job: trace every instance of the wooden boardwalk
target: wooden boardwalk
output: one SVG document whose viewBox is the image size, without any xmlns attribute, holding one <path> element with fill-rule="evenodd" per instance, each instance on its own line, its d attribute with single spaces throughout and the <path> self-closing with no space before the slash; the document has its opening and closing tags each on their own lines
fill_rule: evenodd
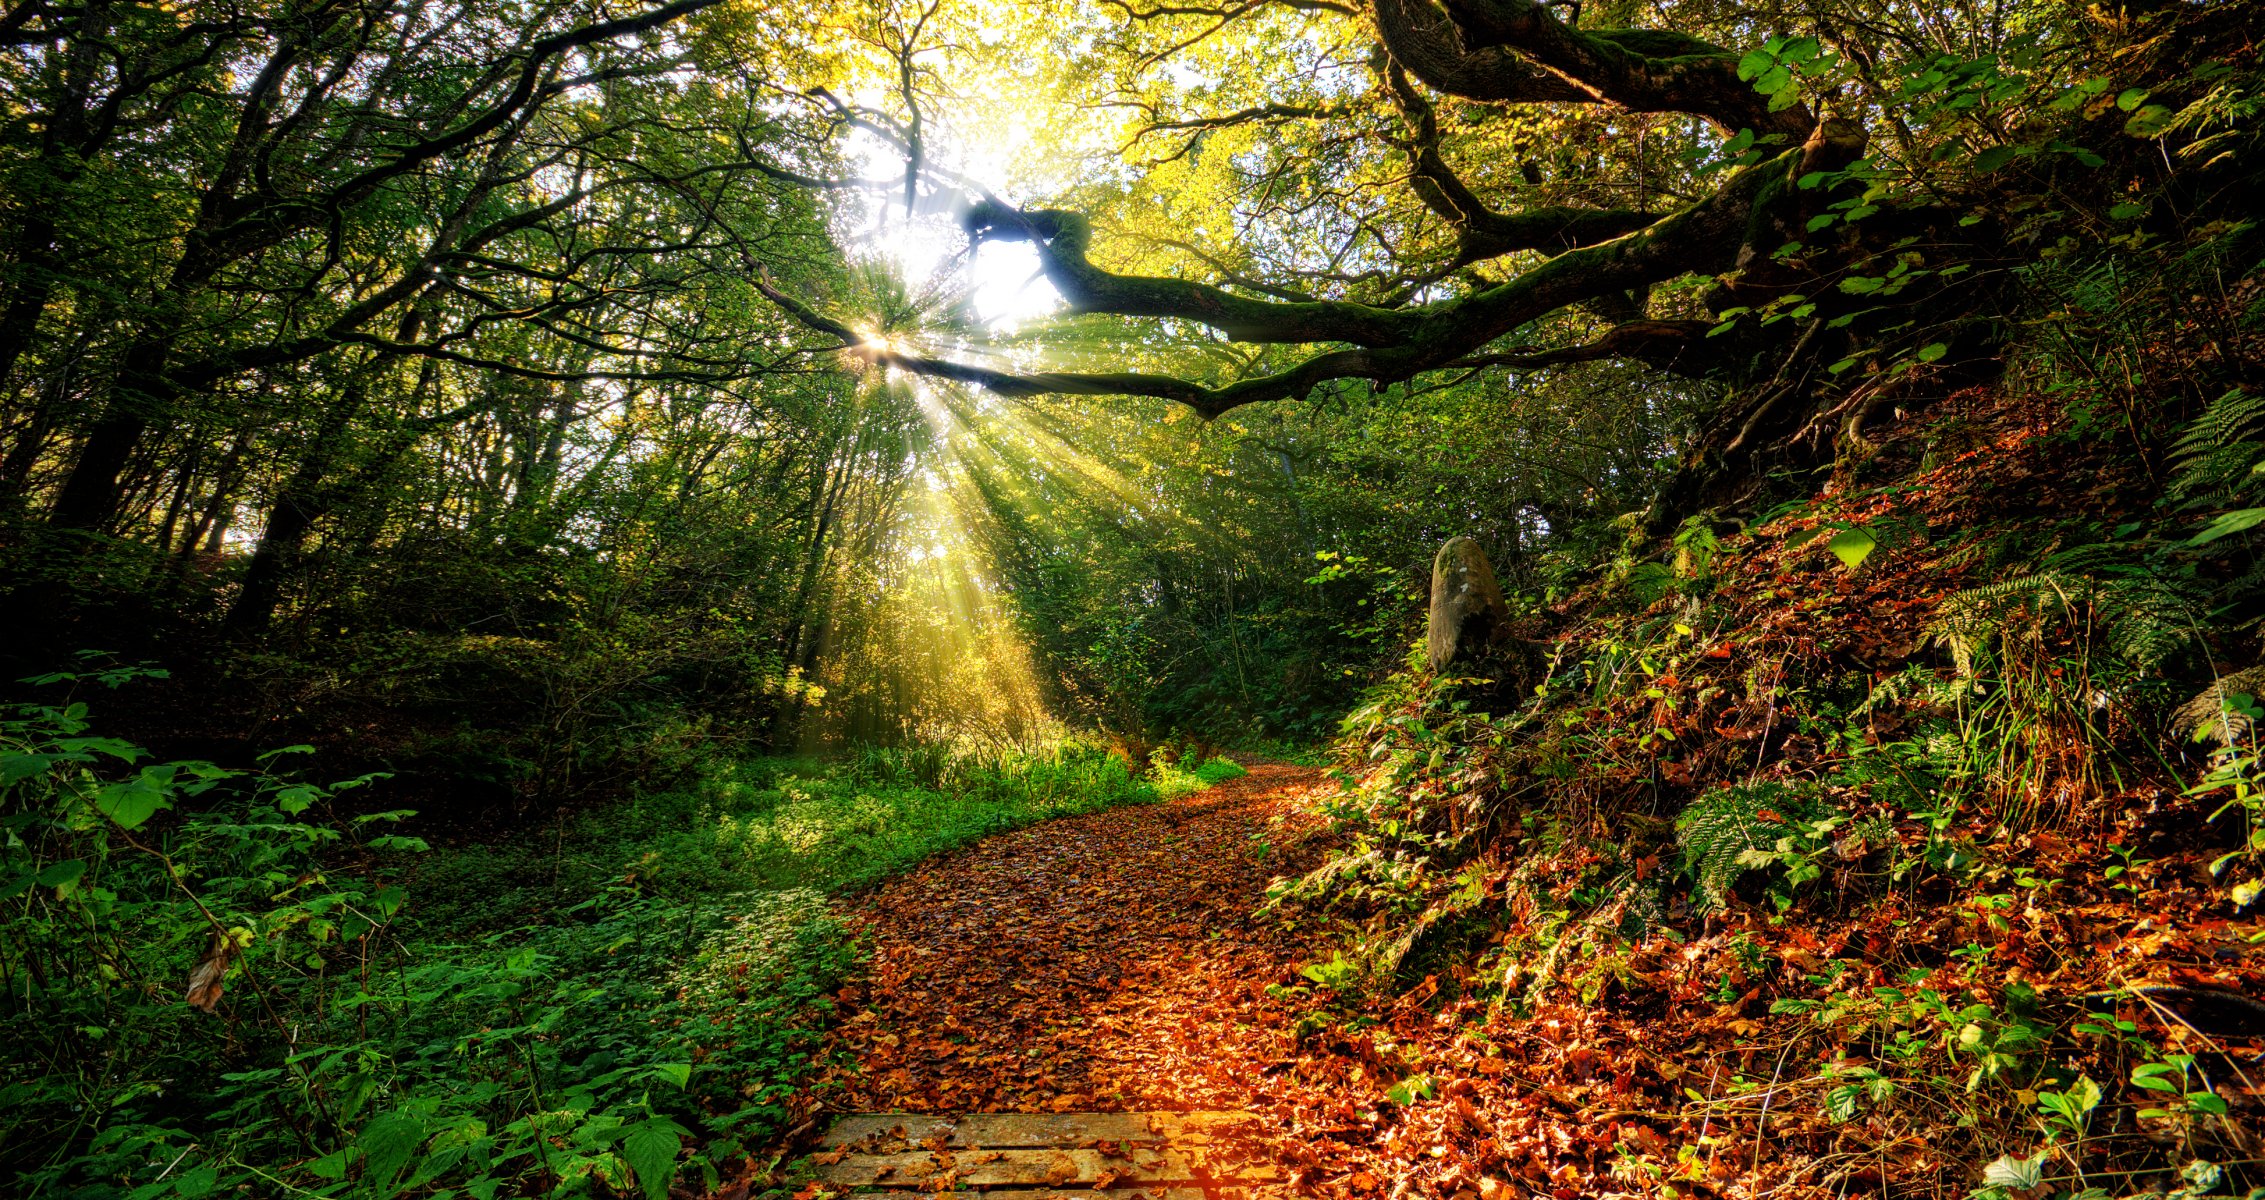
<svg viewBox="0 0 2265 1200">
<path fill-rule="evenodd" d="M 912 1114 L 863 1114 L 844 1117 L 831 1128 L 814 1158 L 819 1179 L 859 1200 L 903 1200 L 913 1193 L 972 1192 L 991 1200 L 1095 1200 L 1095 1196 L 1121 1200 L 1262 1200 L 1287 1193 L 1281 1174 L 1255 1145 L 1256 1118 L 1240 1113 L 1161 1113 L 971 1114 L 953 1117 Z"/>
</svg>

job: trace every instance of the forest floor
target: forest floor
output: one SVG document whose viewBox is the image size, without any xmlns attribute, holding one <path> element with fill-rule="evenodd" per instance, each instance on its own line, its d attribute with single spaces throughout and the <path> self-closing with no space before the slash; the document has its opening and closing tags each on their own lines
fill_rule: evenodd
<svg viewBox="0 0 2265 1200">
<path fill-rule="evenodd" d="M 839 904 L 870 952 L 865 971 L 841 988 L 819 1075 L 800 1093 L 796 1152 L 806 1152 L 834 1119 L 848 1113 L 1244 1112 L 1260 1118 L 1239 1148 L 1279 1165 L 1282 1193 L 1362 1200 L 1623 1197 L 1678 1195 L 1831 1194 L 1879 1189 L 1893 1176 L 1907 1194 L 1965 1195 L 1972 1153 L 1811 1111 L 1774 1116 L 1767 1140 L 1736 1124 L 1766 1087 L 1712 1101 L 1713 1092 L 1794 1069 L 1804 1089 L 1831 1082 L 1835 1042 L 1795 1031 L 1734 971 L 1742 995 L 1722 1003 L 1715 962 L 1748 942 L 1800 964 L 1842 942 L 1890 964 L 1918 955 L 1941 931 L 1903 919 L 1892 904 L 1850 920 L 1777 922 L 1756 913 L 1711 928 L 1668 962 L 1649 962 L 1652 990 L 1596 1004 L 1556 998 L 1518 1015 L 1429 977 L 1397 997 L 1322 988 L 1350 929 L 1339 921 L 1265 907 L 1269 882 L 1311 868 L 1328 843 L 1320 810 L 1340 785 L 1320 768 L 1255 763 L 1249 775 L 1172 802 L 1055 819 L 939 856 Z M 2216 962 L 2240 931 L 2200 917 L 2190 933 L 2151 935 L 2137 960 Z M 802 1200 L 825 1200 L 809 1157 L 789 1158 L 737 1180 L 725 1197 L 783 1188 Z M 2147 929 L 2138 911 L 2175 912 L 2172 892 L 2152 887 L 2106 914 L 2106 929 Z M 2110 954 L 2122 941 L 2063 933 L 2052 938 Z M 2253 1104 L 2245 1075 L 2221 1088 L 2239 1105 Z M 2180 878 L 2198 869 L 2184 859 L 2163 865 Z M 2223 1057 L 2230 1049 L 2198 1034 L 2197 1045 Z"/>
<path fill-rule="evenodd" d="M 1268 995 L 1267 985 L 1291 981 L 1312 946 L 1280 921 L 1258 915 L 1269 881 L 1290 867 L 1280 846 L 1298 844 L 1319 825 L 1301 800 L 1314 789 L 1336 790 L 1318 768 L 1260 763 L 1247 775 L 1170 803 L 1045 822 L 930 861 L 850 901 L 845 915 L 872 940 L 868 971 L 842 991 L 843 1008 L 825 1057 L 836 1064 L 808 1093 L 828 1112 L 1021 1112 L 1249 1109 L 1264 1105 L 1259 1085 L 1290 1063 L 1297 1013 Z"/>
</svg>

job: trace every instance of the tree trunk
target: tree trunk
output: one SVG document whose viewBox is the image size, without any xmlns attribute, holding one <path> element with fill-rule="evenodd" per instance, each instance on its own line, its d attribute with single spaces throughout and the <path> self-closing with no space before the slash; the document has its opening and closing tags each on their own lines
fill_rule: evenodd
<svg viewBox="0 0 2265 1200">
<path fill-rule="evenodd" d="M 367 394 L 367 375 L 357 374 L 325 412 L 305 456 L 277 494 L 269 512 L 237 598 L 224 621 L 229 633 L 251 637 L 266 632 L 280 597 L 282 584 L 296 562 L 307 536 L 336 499 L 327 479 L 341 438 L 362 407 Z"/>
<path fill-rule="evenodd" d="M 51 511 L 48 523 L 58 528 L 89 531 L 105 529 L 115 516 L 121 500 L 120 476 L 156 420 L 178 395 L 178 388 L 164 373 L 172 351 L 172 338 L 143 339 L 127 351 L 110 404 L 89 433 Z"/>
</svg>

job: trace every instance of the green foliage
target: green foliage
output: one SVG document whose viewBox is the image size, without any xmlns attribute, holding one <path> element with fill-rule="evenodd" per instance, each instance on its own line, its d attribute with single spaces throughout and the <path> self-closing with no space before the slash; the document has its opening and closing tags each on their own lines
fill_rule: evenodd
<svg viewBox="0 0 2265 1200">
<path fill-rule="evenodd" d="M 1770 872 L 1770 896 L 1781 908 L 1790 906 L 1793 892 L 1823 873 L 1816 860 L 1830 845 L 1832 832 L 1846 821 L 1846 815 L 1809 788 L 1772 781 L 1718 788 L 1690 802 L 1676 822 L 1683 869 L 1708 907 L 1720 907 L 1728 902 L 1733 886 L 1749 871 Z"/>
<path fill-rule="evenodd" d="M 0 1015 L 0 1170 L 52 1193 L 195 1197 L 243 1187 L 348 1196 L 663 1195 L 686 1170 L 704 1179 L 778 1128 L 855 951 L 825 899 L 987 834 L 1048 818 L 1195 791 L 1241 770 L 1217 760 L 1135 781 L 1116 758 L 1075 745 L 1032 756 L 876 748 L 837 764 L 768 759 L 711 764 L 696 788 L 638 796 L 541 836 L 438 850 L 392 830 L 407 812 L 338 813 L 334 798 L 368 779 L 325 787 L 195 762 L 152 763 L 137 746 L 92 734 L 85 705 L 18 706 L 0 720 L 0 923 L 6 1008 Z M 121 668 L 51 676 L 55 683 L 119 683 L 146 672 Z"/>
<path fill-rule="evenodd" d="M 1951 648 L 1962 673 L 1989 669 L 1994 655 L 2019 662 L 2022 652 L 2054 627 L 2079 628 L 2108 656 L 2096 669 L 2126 678 L 2157 670 L 2196 642 L 2201 631 L 2200 590 L 2160 560 L 2115 544 L 2093 544 L 2057 552 L 2045 558 L 2034 570 L 1955 593 L 1938 610 L 1931 632 Z"/>
<path fill-rule="evenodd" d="M 2265 760 L 2259 753 L 2259 724 L 2265 720 L 2265 708 L 2250 694 L 2207 693 L 2220 708 L 2215 725 L 2194 730 L 2198 741 L 2222 730 L 2219 752 L 2213 755 L 2210 770 L 2185 794 L 2219 801 L 2208 817 L 2213 823 L 2232 814 L 2241 827 L 2237 849 L 2214 860 L 2210 865 L 2212 876 L 2225 877 L 2237 861 L 2248 867 L 2247 877 L 2233 884 L 2230 894 L 2237 911 L 2250 907 L 2265 891 L 2265 882 L 2257 868 L 2265 855 Z"/>
</svg>

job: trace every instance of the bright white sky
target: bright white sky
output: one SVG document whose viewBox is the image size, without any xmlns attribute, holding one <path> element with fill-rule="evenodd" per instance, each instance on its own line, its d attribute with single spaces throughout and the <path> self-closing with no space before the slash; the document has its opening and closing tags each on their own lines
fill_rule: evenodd
<svg viewBox="0 0 2265 1200">
<path fill-rule="evenodd" d="M 900 190 L 885 199 L 874 197 L 864 211 L 851 215 L 850 244 L 893 265 L 916 292 L 929 280 L 969 294 L 978 316 L 994 330 L 1003 333 L 1060 309 L 1060 295 L 1040 273 L 1036 250 L 1025 243 L 985 243 L 970 257 L 967 237 L 955 212 L 920 212 L 907 217 Z M 1014 176 L 1009 165 L 1027 140 L 1024 130 L 985 130 L 979 140 L 965 137 L 966 130 L 945 127 L 927 149 L 932 161 L 968 178 L 1001 188 Z M 876 137 L 854 129 L 845 142 L 846 157 L 862 166 L 865 179 L 902 179 L 904 167 L 902 154 Z"/>
</svg>

